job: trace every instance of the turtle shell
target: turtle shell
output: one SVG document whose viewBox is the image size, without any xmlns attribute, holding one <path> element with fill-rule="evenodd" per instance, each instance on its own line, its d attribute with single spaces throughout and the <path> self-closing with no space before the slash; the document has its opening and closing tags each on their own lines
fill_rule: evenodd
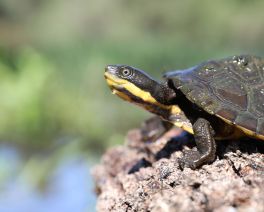
<svg viewBox="0 0 264 212">
<path fill-rule="evenodd" d="M 165 77 L 172 81 L 176 88 L 181 90 L 188 99 L 209 113 L 219 117 L 229 124 L 234 124 L 248 134 L 264 140 L 264 59 L 259 57 L 247 55 L 240 55 L 218 60 L 214 60 L 208 61 L 194 67 L 184 70 L 178 70 L 166 73 Z"/>
</svg>

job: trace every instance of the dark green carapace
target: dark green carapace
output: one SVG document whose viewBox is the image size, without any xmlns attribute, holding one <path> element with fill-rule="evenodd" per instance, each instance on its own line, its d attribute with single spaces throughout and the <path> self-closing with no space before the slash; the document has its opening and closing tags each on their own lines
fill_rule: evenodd
<svg viewBox="0 0 264 212">
<path fill-rule="evenodd" d="M 184 152 L 184 156 L 180 161 L 180 166 L 194 169 L 215 159 L 216 146 L 215 139 L 218 140 L 236 139 L 247 135 L 264 141 L 264 59 L 255 56 L 245 55 L 240 55 L 218 60 L 211 60 L 185 70 L 178 70 L 165 73 L 163 82 L 158 82 L 142 71 L 133 67 L 125 65 L 110 65 L 106 67 L 105 76 L 108 84 L 113 92 L 123 99 L 133 103 L 142 107 L 161 118 L 159 126 L 157 130 L 147 126 L 148 122 L 144 128 L 153 130 L 148 134 L 145 129 L 145 136 L 155 140 L 174 125 L 194 135 L 197 148 Z"/>
</svg>

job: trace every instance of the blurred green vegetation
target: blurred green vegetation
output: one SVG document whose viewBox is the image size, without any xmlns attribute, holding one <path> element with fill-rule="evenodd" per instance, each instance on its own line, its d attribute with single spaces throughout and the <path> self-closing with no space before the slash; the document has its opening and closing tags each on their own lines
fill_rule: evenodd
<svg viewBox="0 0 264 212">
<path fill-rule="evenodd" d="M 213 2 L 208 0 L 164 1 L 115 0 L 111 1 L 105 0 L 78 0 L 74 1 L 66 0 L 1 0 L 0 5 L 0 109 L 0 137 L 3 142 L 18 144 L 29 149 L 48 149 L 53 147 L 54 143 L 79 140 L 82 147 L 91 152 L 101 151 L 107 146 L 122 142 L 127 130 L 138 126 L 149 114 L 112 96 L 104 81 L 103 75 L 105 64 L 127 64 L 135 66 L 147 71 L 159 79 L 162 73 L 168 70 L 186 68 L 208 59 L 218 58 L 240 53 L 249 53 L 263 55 L 264 44 L 262 40 L 264 35 L 263 12 L 264 2 L 239 0 L 230 1 L 226 0 Z"/>
<path fill-rule="evenodd" d="M 168 0 L 164 1 L 116 0 L 0 0 L 0 156 L 0 187 L 2 188 L 16 176 L 18 180 L 25 179 L 32 185 L 44 189 L 53 169 L 72 155 L 83 156 L 90 163 L 109 146 L 124 142 L 124 136 L 129 129 L 137 127 L 150 114 L 123 101 L 112 95 L 106 84 L 103 75 L 106 64 L 128 64 L 144 70 L 159 79 L 164 71 L 187 68 L 211 58 L 220 58 L 235 54 L 246 53 L 264 56 L 264 12 L 264 1 L 230 0 L 215 1 L 203 0 Z M 18 147 L 16 152 L 5 151 L 6 145 Z M 62 205 L 69 199 L 61 199 Z M 21 194 L 20 201 L 25 202 Z M 11 181 L 13 185 L 18 185 Z"/>
</svg>

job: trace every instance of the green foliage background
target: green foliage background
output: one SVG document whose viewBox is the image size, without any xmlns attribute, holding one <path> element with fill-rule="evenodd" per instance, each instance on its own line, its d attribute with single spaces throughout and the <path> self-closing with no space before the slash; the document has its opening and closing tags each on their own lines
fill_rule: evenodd
<svg viewBox="0 0 264 212">
<path fill-rule="evenodd" d="M 173 0 L 160 1 L 124 0 L 74 0 L 0 0 L 0 9 L 0 139 L 4 142 L 12 143 L 36 151 L 44 151 L 52 149 L 56 144 L 77 142 L 82 150 L 92 153 L 101 152 L 107 146 L 122 142 L 127 130 L 138 126 L 149 114 L 112 96 L 103 78 L 104 67 L 108 64 L 129 64 L 147 71 L 159 79 L 162 73 L 169 70 L 186 68 L 208 59 L 219 58 L 235 54 L 246 53 L 264 55 L 264 46 L 263 1 L 229 0 L 216 1 L 202 0 L 177 1 Z"/>
<path fill-rule="evenodd" d="M 167 0 L 161 1 L 129 0 L 0 0 L 0 170 L 0 195 L 6 197 L 10 192 L 9 184 L 15 186 L 15 200 L 14 208 L 19 211 L 25 209 L 19 205 L 25 202 L 24 207 L 30 203 L 41 209 L 52 206 L 49 201 L 50 194 L 56 205 L 64 206 L 75 198 L 70 195 L 56 199 L 52 193 L 59 194 L 52 189 L 44 195 L 48 200 L 35 204 L 37 194 L 25 195 L 32 187 L 47 191 L 48 185 L 52 188 L 56 184 L 52 179 L 55 170 L 71 157 L 84 158 L 87 167 L 96 160 L 107 147 L 124 142 L 124 138 L 128 130 L 139 126 L 150 114 L 113 96 L 107 86 L 103 77 L 104 67 L 108 64 L 127 64 L 145 70 L 159 80 L 165 71 L 187 68 L 209 59 L 220 58 L 236 54 L 253 54 L 264 56 L 264 17 L 263 13 L 264 1 L 230 0 L 213 1 L 207 0 Z M 84 190 L 89 212 L 94 209 L 95 198 Z M 84 207 L 76 196 L 79 205 L 73 204 L 76 209 Z M 81 194 L 81 187 L 87 186 L 80 184 L 75 194 Z M 15 153 L 7 149 L 7 145 L 16 148 Z M 77 173 L 75 178 L 81 181 L 83 174 Z M 19 190 L 20 184 L 27 188 L 26 192 Z M 72 169 L 62 173 L 70 176 Z M 2 207 L 6 199 L 1 199 L 0 204 Z M 92 183 L 86 175 L 89 187 Z"/>
</svg>

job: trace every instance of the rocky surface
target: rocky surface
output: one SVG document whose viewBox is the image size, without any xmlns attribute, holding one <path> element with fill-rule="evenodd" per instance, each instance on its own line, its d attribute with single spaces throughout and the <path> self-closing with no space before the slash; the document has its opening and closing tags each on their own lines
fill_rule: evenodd
<svg viewBox="0 0 264 212">
<path fill-rule="evenodd" d="M 93 174 L 96 186 L 96 191 L 98 195 L 97 210 L 100 211 L 166 211 L 170 212 L 177 211 L 255 211 L 264 212 L 264 142 L 252 140 L 248 140 L 225 142 L 218 142 L 217 155 L 217 159 L 211 164 L 205 165 L 195 171 L 188 168 L 180 169 L 178 164 L 178 160 L 182 155 L 182 150 L 186 148 L 191 148 L 194 146 L 193 139 L 189 136 L 182 136 L 174 137 L 181 133 L 180 130 L 174 129 L 167 133 L 161 138 L 155 142 L 151 143 L 143 142 L 139 130 L 133 130 L 128 133 L 125 145 L 110 149 L 103 155 L 101 164 L 94 167 Z"/>
</svg>

